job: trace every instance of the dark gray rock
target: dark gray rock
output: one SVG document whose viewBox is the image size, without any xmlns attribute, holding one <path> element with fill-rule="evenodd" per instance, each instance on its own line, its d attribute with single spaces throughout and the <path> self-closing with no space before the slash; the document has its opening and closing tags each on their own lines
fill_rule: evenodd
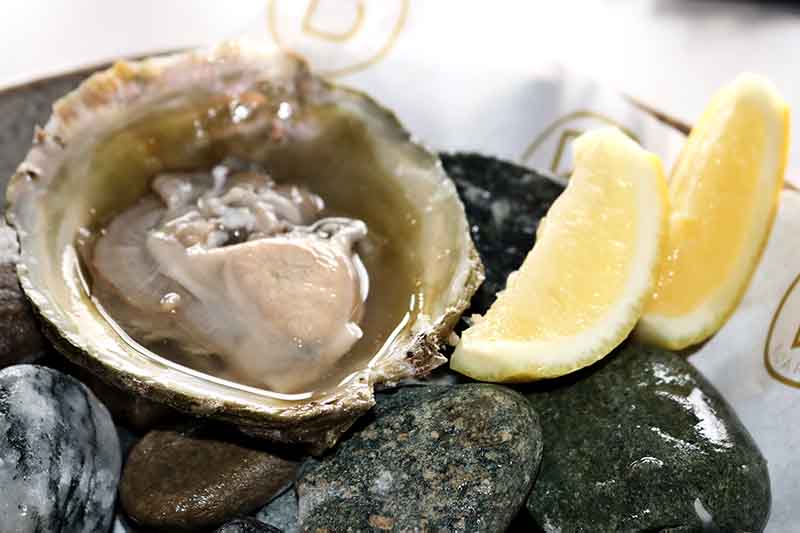
<svg viewBox="0 0 800 533">
<path fill-rule="evenodd" d="M 371 417 L 361 421 L 356 431 L 320 460 L 307 463 L 297 483 L 300 523 L 302 531 L 441 531 L 498 532 L 506 528 L 524 501 L 536 472 L 541 452 L 541 434 L 537 415 L 523 397 L 506 387 L 480 384 L 459 386 L 404 387 L 380 396 Z"/>
<path fill-rule="evenodd" d="M 18 249 L 16 234 L 4 221 L 0 219 L 0 368 L 15 364 L 32 362 L 42 355 L 47 345 L 40 331 L 38 321 L 33 312 L 31 307 L 20 286 L 16 272 L 16 264 Z"/>
<path fill-rule="evenodd" d="M 269 524 L 281 530 L 285 533 L 299 533 L 300 529 L 299 524 L 297 495 L 293 486 L 287 488 L 284 492 L 277 496 L 256 514 L 256 518 L 261 521 Z"/>
<path fill-rule="evenodd" d="M 486 279 L 472 300 L 472 306 L 465 316 L 475 313 L 483 314 L 494 301 L 497 293 L 505 287 L 508 275 L 519 268 L 535 241 L 536 231 L 540 221 L 564 187 L 547 176 L 521 166 L 477 154 L 458 153 L 454 154 L 440 154 L 445 170 L 455 183 L 463 203 L 470 226 L 471 235 L 486 269 Z"/>
<path fill-rule="evenodd" d="M 252 518 L 241 518 L 228 523 L 216 530 L 215 533 L 283 533 L 281 530 Z"/>
<path fill-rule="evenodd" d="M 134 522 L 145 527 L 170 532 L 208 530 L 236 517 L 249 514 L 261 507 L 284 486 L 294 478 L 297 466 L 295 461 L 281 457 L 263 449 L 263 444 L 239 437 L 231 429 L 214 426 L 204 426 L 179 430 L 152 430 L 133 447 L 124 469 L 120 489 L 120 501 L 126 513 Z"/>
<path fill-rule="evenodd" d="M 78 380 L 54 370 L 34 365 L 17 365 L 0 370 L 0 532 L 32 531 L 69 533 L 106 532 L 111 525 L 121 462 L 119 445 L 115 428 L 107 410 Z"/>
<path fill-rule="evenodd" d="M 543 419 L 544 450 L 540 472 L 527 503 L 528 511 L 546 532 L 643 531 L 699 531 L 705 527 L 723 531 L 761 531 L 765 525 L 770 509 L 770 486 L 767 465 L 746 429 L 720 395 L 685 359 L 673 353 L 627 343 L 594 366 L 564 378 L 532 387 L 527 396 Z"/>
</svg>

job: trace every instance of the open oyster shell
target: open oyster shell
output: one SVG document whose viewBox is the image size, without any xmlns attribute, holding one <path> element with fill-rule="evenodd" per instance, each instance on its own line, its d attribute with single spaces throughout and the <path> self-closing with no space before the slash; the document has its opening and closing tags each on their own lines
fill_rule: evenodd
<svg viewBox="0 0 800 533">
<path fill-rule="evenodd" d="M 331 445 L 356 417 L 373 406 L 373 387 L 426 373 L 444 361 L 438 350 L 484 277 L 481 265 L 471 240 L 463 207 L 438 158 L 412 140 L 393 115 L 367 96 L 313 76 L 299 58 L 235 41 L 208 50 L 115 64 L 58 101 L 47 125 L 36 132 L 32 149 L 11 180 L 7 193 L 7 217 L 18 233 L 22 252 L 17 271 L 24 290 L 43 318 L 49 336 L 66 355 L 109 382 L 190 413 L 233 422 L 245 432 L 276 441 L 305 443 L 318 450 Z M 186 368 L 138 346 L 100 312 L 85 285 L 76 247 L 89 228 L 131 206 L 144 194 L 156 173 L 211 167 L 228 156 L 265 166 L 279 183 L 313 175 L 314 193 L 396 242 L 402 242 L 404 260 L 414 264 L 413 305 L 380 350 L 332 389 L 310 396 L 283 395 L 223 380 Z"/>
</svg>

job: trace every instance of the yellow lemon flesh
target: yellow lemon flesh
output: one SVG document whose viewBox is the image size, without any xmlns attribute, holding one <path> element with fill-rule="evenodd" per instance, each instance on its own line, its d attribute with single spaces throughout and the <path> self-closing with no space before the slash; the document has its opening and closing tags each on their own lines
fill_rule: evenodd
<svg viewBox="0 0 800 533">
<path fill-rule="evenodd" d="M 566 189 L 549 209 L 546 224 L 540 227 L 535 245 L 518 271 L 509 276 L 506 289 L 500 293 L 487 313 L 464 332 L 451 360 L 451 367 L 459 372 L 483 381 L 520 382 L 560 376 L 588 365 L 604 357 L 630 333 L 641 314 L 645 300 L 651 293 L 662 251 L 667 219 L 667 190 L 660 161 L 614 127 L 587 132 L 574 141 L 575 170 Z"/>
<path fill-rule="evenodd" d="M 667 244 L 659 278 L 636 332 L 637 337 L 665 348 L 680 349 L 704 341 L 722 326 L 743 295 L 766 243 L 776 211 L 788 154 L 789 138 L 789 108 L 769 81 L 755 75 L 743 74 L 714 97 L 690 135 L 673 172 L 669 187 L 671 210 Z"/>
</svg>

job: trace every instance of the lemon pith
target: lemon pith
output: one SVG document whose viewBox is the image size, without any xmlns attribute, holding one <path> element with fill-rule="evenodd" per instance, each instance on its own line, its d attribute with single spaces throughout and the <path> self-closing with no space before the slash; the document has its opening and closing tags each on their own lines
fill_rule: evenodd
<svg viewBox="0 0 800 533">
<path fill-rule="evenodd" d="M 718 92 L 691 133 L 674 169 L 669 190 L 672 209 L 664 259 L 658 280 L 636 332 L 637 336 L 649 342 L 672 349 L 682 349 L 705 340 L 716 332 L 733 312 L 744 293 L 765 245 L 776 211 L 788 153 L 789 109 L 770 82 L 758 76 L 745 74 Z"/>
<path fill-rule="evenodd" d="M 644 150 L 614 127 L 588 132 L 574 141 L 575 170 L 564 193 L 554 202 L 547 214 L 547 224 L 538 231 L 536 243 L 517 272 L 509 276 L 507 286 L 484 316 L 464 332 L 451 361 L 451 368 L 475 378 L 490 381 L 526 381 L 562 375 L 591 364 L 608 353 L 627 336 L 640 316 L 645 299 L 651 292 L 660 258 L 667 214 L 666 186 L 659 158 Z"/>
</svg>

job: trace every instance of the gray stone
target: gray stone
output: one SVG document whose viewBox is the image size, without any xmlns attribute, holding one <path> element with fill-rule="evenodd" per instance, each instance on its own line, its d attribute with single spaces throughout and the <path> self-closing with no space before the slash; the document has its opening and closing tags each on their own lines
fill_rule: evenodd
<svg viewBox="0 0 800 533">
<path fill-rule="evenodd" d="M 20 286 L 16 272 L 18 245 L 15 231 L 0 219 L 0 368 L 15 364 L 32 362 L 42 355 L 47 344 L 40 331 L 38 321 Z"/>
<path fill-rule="evenodd" d="M 759 531 L 765 526 L 770 506 L 770 485 L 766 463 L 746 429 L 714 388 L 681 355 L 627 343 L 596 365 L 575 374 L 529 388 L 527 396 L 543 419 L 544 447 L 541 469 L 526 507 L 545 532 L 698 530 Z"/>
<path fill-rule="evenodd" d="M 439 155 L 447 173 L 453 179 L 463 203 L 470 226 L 471 235 L 485 267 L 486 279 L 472 299 L 472 306 L 465 316 L 475 313 L 483 314 L 494 301 L 498 292 L 504 289 L 509 274 L 519 268 L 533 245 L 540 220 L 565 187 L 542 173 L 491 157 L 467 153 L 444 154 Z"/>
<path fill-rule="evenodd" d="M 235 520 L 224 525 L 215 531 L 215 533 L 283 533 L 281 530 L 252 518 L 244 518 Z"/>
<path fill-rule="evenodd" d="M 0 532 L 55 532 L 66 533 L 107 532 L 114 517 L 114 505 L 121 463 L 120 449 L 115 428 L 107 410 L 86 387 L 73 378 L 51 369 L 33 365 L 15 365 L 0 371 L 0 485 L 2 492 L 0 499 Z"/>
<path fill-rule="evenodd" d="M 523 503 L 533 481 L 541 453 L 541 433 L 537 414 L 521 395 L 505 387 L 480 384 L 438 386 L 404 387 L 380 396 L 372 415 L 360 422 L 356 431 L 320 460 L 307 463 L 297 483 L 300 523 L 303 531 L 442 531 L 497 532 L 505 529 Z"/>
<path fill-rule="evenodd" d="M 168 532 L 208 530 L 236 517 L 252 513 L 269 501 L 277 492 L 294 478 L 297 466 L 296 461 L 279 456 L 265 449 L 263 443 L 245 439 L 229 428 L 220 426 L 200 426 L 177 430 L 153 430 L 133 446 L 124 469 L 120 489 L 120 501 L 127 514 L 137 525 Z"/>
<path fill-rule="evenodd" d="M 256 514 L 256 518 L 261 521 L 267 523 L 280 529 L 285 533 L 300 533 L 298 513 L 298 504 L 296 491 L 292 485 L 275 498 Z"/>
</svg>

